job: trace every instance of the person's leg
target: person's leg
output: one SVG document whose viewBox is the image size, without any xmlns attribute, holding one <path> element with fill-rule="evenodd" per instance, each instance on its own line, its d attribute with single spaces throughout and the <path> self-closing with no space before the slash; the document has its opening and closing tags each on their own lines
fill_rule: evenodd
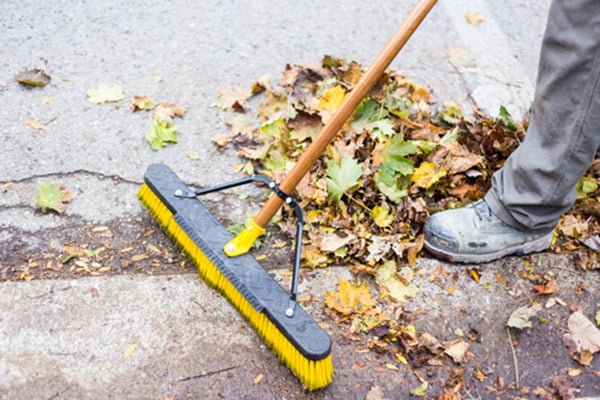
<svg viewBox="0 0 600 400">
<path fill-rule="evenodd" d="M 552 2 L 542 47 L 538 76 L 529 129 L 524 141 L 509 158 L 504 167 L 494 175 L 491 189 L 484 198 L 496 215 L 509 225 L 518 229 L 549 231 L 555 227 L 563 213 L 571 207 L 575 200 L 575 185 L 592 161 L 600 144 L 600 2 L 596 0 L 565 0 Z"/>
<path fill-rule="evenodd" d="M 562 214 L 571 207 L 575 199 L 574 187 L 593 159 L 600 144 L 600 2 L 596 0 L 554 0 L 551 6 L 543 42 L 530 126 L 523 142 L 492 179 L 492 187 L 483 200 L 461 209 L 445 211 L 432 215 L 425 225 L 425 247 L 434 254 L 456 262 L 485 262 L 512 254 L 524 254 L 546 249 L 551 244 L 552 232 Z"/>
</svg>

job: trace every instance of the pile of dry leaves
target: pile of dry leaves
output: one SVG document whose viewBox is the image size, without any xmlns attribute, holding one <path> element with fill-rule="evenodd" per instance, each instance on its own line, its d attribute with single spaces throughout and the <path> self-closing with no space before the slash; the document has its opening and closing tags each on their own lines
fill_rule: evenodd
<svg viewBox="0 0 600 400">
<path fill-rule="evenodd" d="M 519 123 L 502 107 L 498 118 L 487 117 L 476 111 L 468 118 L 455 103 L 445 103 L 441 109 L 434 108 L 431 92 L 395 72 L 388 72 L 371 91 L 297 188 L 295 195 L 305 213 L 306 225 L 303 240 L 302 266 L 308 268 L 318 268 L 332 264 L 349 266 L 356 275 L 355 282 L 341 281 L 336 290 L 327 292 L 325 303 L 339 323 L 346 323 L 351 335 L 367 335 L 368 347 L 378 352 L 389 351 L 399 363 L 416 365 L 443 353 L 459 364 L 469 346 L 461 340 L 442 343 L 426 334 L 417 334 L 411 314 L 404 311 L 402 304 L 417 294 L 418 288 L 413 282 L 417 273 L 416 261 L 422 251 L 424 222 L 434 212 L 463 205 L 482 197 L 490 185 L 491 177 L 524 138 L 527 123 Z M 238 171 L 245 174 L 262 173 L 280 182 L 363 74 L 361 65 L 326 56 L 319 65 L 288 65 L 278 86 L 263 76 L 248 90 L 238 88 L 221 92 L 217 106 L 229 111 L 227 122 L 231 133 L 217 135 L 213 141 L 220 147 L 232 146 L 243 160 Z M 577 185 L 579 199 L 575 207 L 564 217 L 556 232 L 552 250 L 559 252 L 581 250 L 580 267 L 586 269 L 598 268 L 597 250 L 600 245 L 599 202 L 600 162 L 596 161 Z M 291 235 L 295 232 L 295 221 L 290 211 L 284 208 L 274 222 L 282 231 Z M 427 388 L 418 387 L 412 395 L 422 395 Z M 460 389 L 458 384 L 450 390 L 454 393 Z"/>
<path fill-rule="evenodd" d="M 413 266 L 422 246 L 422 225 L 431 213 L 448 208 L 457 207 L 482 197 L 490 185 L 491 176 L 523 139 L 526 125 L 515 121 L 505 109 L 501 108 L 499 118 L 491 118 L 477 113 L 470 119 L 453 103 L 445 103 L 442 109 L 433 108 L 431 92 L 394 72 L 388 72 L 378 83 L 297 188 L 296 196 L 303 208 L 308 222 L 304 238 L 303 267 L 319 267 L 333 263 L 351 265 L 357 270 L 375 275 L 385 261 L 395 258 Z M 215 136 L 214 142 L 220 146 L 232 145 L 245 161 L 239 171 L 248 174 L 259 172 L 280 181 L 360 78 L 362 71 L 360 64 L 326 56 L 320 65 L 288 65 L 278 86 L 263 76 L 248 90 L 238 88 L 221 92 L 217 106 L 234 112 L 227 122 L 231 134 Z M 585 247 L 594 250 L 581 266 L 590 269 L 597 263 L 594 254 L 600 245 L 600 227 L 596 218 L 600 213 L 599 199 L 600 162 L 596 161 L 577 185 L 579 200 L 557 229 L 553 250 L 561 252 Z M 286 232 L 294 222 L 285 216 L 275 222 Z M 255 100 L 261 103 L 255 108 L 249 104 Z"/>
</svg>

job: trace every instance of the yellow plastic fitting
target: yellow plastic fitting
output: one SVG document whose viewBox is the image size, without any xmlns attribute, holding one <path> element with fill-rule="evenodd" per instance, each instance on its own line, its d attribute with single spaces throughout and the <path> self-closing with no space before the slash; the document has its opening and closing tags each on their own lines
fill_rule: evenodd
<svg viewBox="0 0 600 400">
<path fill-rule="evenodd" d="M 223 250 L 228 257 L 236 257 L 247 253 L 250 249 L 258 237 L 265 233 L 265 229 L 264 228 L 256 224 L 254 220 L 251 220 L 244 230 L 225 245 Z"/>
</svg>

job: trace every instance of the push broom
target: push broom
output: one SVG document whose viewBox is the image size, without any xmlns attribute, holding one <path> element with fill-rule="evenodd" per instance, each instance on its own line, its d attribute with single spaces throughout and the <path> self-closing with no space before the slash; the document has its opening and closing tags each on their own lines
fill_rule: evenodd
<svg viewBox="0 0 600 400">
<path fill-rule="evenodd" d="M 223 294 L 253 327 L 265 342 L 310 391 L 327 386 L 333 380 L 333 364 L 331 354 L 331 338 L 296 302 L 303 226 L 302 210 L 291 195 L 297 185 L 351 115 L 434 5 L 437 0 L 420 0 L 404 21 L 364 75 L 280 185 L 261 175 L 249 177 L 212 187 L 193 191 L 165 164 L 153 164 L 148 167 L 138 197 L 164 231 L 170 236 L 194 263 L 205 282 Z M 278 284 L 248 252 L 255 240 L 264 233 L 266 226 L 284 202 L 293 207 L 297 220 L 297 237 L 295 243 L 295 259 L 289 293 Z M 273 192 L 257 215 L 239 235 L 234 237 L 224 228 L 197 197 L 252 182 L 266 183 Z"/>
</svg>

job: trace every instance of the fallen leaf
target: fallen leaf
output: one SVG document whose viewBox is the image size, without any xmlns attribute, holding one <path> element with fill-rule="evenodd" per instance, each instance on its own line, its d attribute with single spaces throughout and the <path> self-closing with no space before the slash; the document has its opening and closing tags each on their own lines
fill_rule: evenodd
<svg viewBox="0 0 600 400">
<path fill-rule="evenodd" d="M 532 322 L 529 319 L 533 317 L 541 310 L 542 306 L 540 304 L 536 304 L 529 307 L 521 307 L 514 311 L 508 319 L 507 326 L 519 329 L 523 329 L 532 326 Z"/>
<path fill-rule="evenodd" d="M 161 123 L 156 120 L 155 119 L 149 132 L 146 136 L 146 138 L 150 144 L 151 149 L 156 151 L 167 145 L 169 143 L 177 143 L 177 138 L 175 134 L 176 129 L 177 129 L 176 125 L 168 123 Z"/>
<path fill-rule="evenodd" d="M 470 344 L 466 342 L 461 339 L 459 339 L 448 344 L 444 345 L 444 353 L 451 357 L 455 363 L 462 364 L 465 360 L 466 354 Z"/>
<path fill-rule="evenodd" d="M 222 133 L 218 133 L 210 140 L 220 148 L 223 148 L 227 146 L 229 142 L 230 138 L 228 135 Z"/>
<path fill-rule="evenodd" d="M 475 281 L 475 282 L 479 283 L 480 278 L 480 274 L 478 270 L 474 268 L 469 268 L 468 271 L 471 276 Z"/>
<path fill-rule="evenodd" d="M 35 120 L 27 120 L 23 122 L 26 125 L 28 125 L 38 130 L 47 130 L 47 127 L 39 122 Z"/>
<path fill-rule="evenodd" d="M 432 335 L 428 333 L 423 333 L 419 338 L 419 346 L 424 347 L 428 350 L 435 355 L 440 354 L 443 347 L 439 340 Z"/>
<path fill-rule="evenodd" d="M 587 176 L 582 176 L 577 183 L 576 188 L 577 198 L 583 198 L 593 193 L 598 189 L 598 185 L 596 181 L 593 177 Z"/>
<path fill-rule="evenodd" d="M 439 181 L 443 177 L 447 174 L 445 168 L 438 168 L 433 164 L 429 162 L 423 162 L 416 168 L 411 176 L 411 181 L 415 183 L 416 186 L 423 188 L 428 189 Z"/>
<path fill-rule="evenodd" d="M 398 371 L 399 369 L 396 365 L 388 363 L 387 362 L 386 367 L 387 369 L 392 370 Z"/>
<path fill-rule="evenodd" d="M 246 103 L 248 99 L 252 96 L 252 92 L 243 88 L 237 87 L 233 88 L 219 92 L 217 102 L 213 105 L 224 110 L 234 110 L 243 111 Z"/>
<path fill-rule="evenodd" d="M 261 382 L 264 378 L 264 374 L 261 373 L 259 374 L 254 378 L 253 382 L 255 385 Z"/>
<path fill-rule="evenodd" d="M 362 176 L 362 169 L 360 164 L 355 159 L 348 157 L 341 158 L 340 164 L 331 159 L 327 166 L 327 176 L 326 180 L 328 193 L 329 193 L 335 202 L 339 201 L 343 195 L 360 184 L 359 180 Z"/>
<path fill-rule="evenodd" d="M 470 25 L 476 26 L 480 24 L 484 19 L 484 18 L 480 13 L 476 12 L 469 12 L 466 14 L 466 18 Z"/>
<path fill-rule="evenodd" d="M 154 118 L 155 119 L 163 123 L 166 122 L 172 122 L 172 119 L 176 117 L 183 118 L 187 112 L 187 109 L 183 106 L 179 104 L 175 104 L 164 102 L 159 104 L 155 107 Z"/>
<path fill-rule="evenodd" d="M 375 224 L 380 227 L 383 228 L 389 227 L 392 224 L 394 217 L 387 205 L 381 206 L 375 206 L 371 212 L 371 216 Z"/>
<path fill-rule="evenodd" d="M 42 211 L 54 211 L 60 214 L 64 212 L 65 207 L 65 203 L 69 202 L 72 198 L 72 194 L 59 185 L 48 182 L 41 185 L 38 189 L 36 204 Z"/>
<path fill-rule="evenodd" d="M 558 288 L 556 284 L 552 280 L 548 280 L 548 281 L 542 284 L 533 285 L 534 290 L 538 293 L 541 294 L 553 294 L 557 292 Z"/>
<path fill-rule="evenodd" d="M 131 105 L 130 107 L 131 111 L 135 112 L 139 110 L 150 110 L 154 109 L 156 105 L 149 97 L 136 95 L 132 101 Z"/>
<path fill-rule="evenodd" d="M 580 353 L 586 350 L 592 354 L 596 352 L 600 351 L 600 330 L 580 312 L 574 312 L 569 318 L 567 323 L 569 329 L 569 333 L 564 335 L 572 339 L 576 346 L 576 350 Z"/>
<path fill-rule="evenodd" d="M 414 396 L 420 397 L 424 397 L 428 388 L 428 383 L 427 381 L 423 381 L 422 384 L 415 388 L 410 390 L 410 394 Z"/>
<path fill-rule="evenodd" d="M 369 286 L 364 281 L 357 285 L 346 280 L 341 280 L 338 285 L 338 291 L 326 291 L 326 305 L 330 308 L 345 316 L 364 313 L 374 307 L 376 304 L 372 297 Z"/>
<path fill-rule="evenodd" d="M 319 248 L 323 251 L 330 252 L 334 252 L 339 249 L 343 247 L 356 240 L 356 236 L 351 234 L 345 234 L 341 235 L 335 232 L 325 233 L 319 237 Z"/>
<path fill-rule="evenodd" d="M 382 388 L 376 385 L 373 385 L 370 390 L 367 392 L 365 400 L 386 400 L 384 397 L 384 392 Z"/>
<path fill-rule="evenodd" d="M 118 85 L 113 85 L 102 83 L 95 88 L 87 90 L 88 101 L 92 103 L 99 104 L 109 102 L 117 102 L 123 99 L 125 96 L 122 86 Z"/>
<path fill-rule="evenodd" d="M 346 92 L 341 86 L 337 85 L 333 87 L 326 90 L 319 101 L 319 105 L 322 110 L 331 112 L 336 110 L 340 107 L 344 100 L 346 96 Z"/>
<path fill-rule="evenodd" d="M 43 70 L 39 69 L 33 69 L 20 72 L 15 76 L 15 80 L 23 85 L 39 87 L 44 87 L 48 85 L 51 81 L 51 77 L 44 72 Z"/>
<path fill-rule="evenodd" d="M 399 302 L 405 302 L 409 298 L 414 298 L 418 292 L 418 288 L 413 284 L 404 279 L 403 280 L 399 279 L 396 270 L 397 266 L 395 261 L 389 261 L 380 267 L 375 278 L 377 284 L 388 292 L 390 296 Z M 409 268 L 408 271 L 412 271 Z"/>
<path fill-rule="evenodd" d="M 469 52 L 466 48 L 458 46 L 451 45 L 447 47 L 447 55 L 450 63 L 455 67 L 460 69 L 463 68 L 472 68 L 476 66 L 477 56 Z"/>
<path fill-rule="evenodd" d="M 128 348 L 124 354 L 124 358 L 126 359 L 130 357 L 136 350 L 137 348 L 137 344 L 131 344 Z"/>
</svg>

